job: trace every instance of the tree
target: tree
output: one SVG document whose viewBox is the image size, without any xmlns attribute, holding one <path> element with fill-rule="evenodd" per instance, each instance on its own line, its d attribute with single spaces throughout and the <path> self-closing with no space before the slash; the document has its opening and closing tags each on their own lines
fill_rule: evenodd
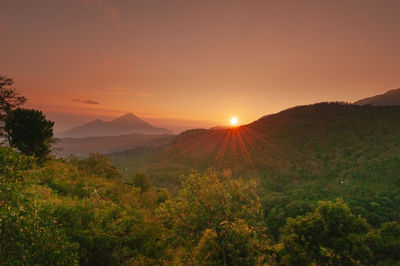
<svg viewBox="0 0 400 266">
<path fill-rule="evenodd" d="M 194 173 L 182 178 L 182 187 L 175 200 L 168 200 L 160 205 L 159 212 L 160 217 L 170 234 L 168 238 L 176 248 L 175 252 L 185 250 L 180 259 L 183 264 L 193 264 L 193 259 L 200 264 L 215 265 L 251 265 L 262 259 L 262 251 L 265 247 L 266 238 L 263 223 L 263 214 L 254 183 L 234 180 L 228 177 L 220 178 L 213 170 L 203 174 Z"/>
<path fill-rule="evenodd" d="M 44 207 L 40 202 L 38 196 L 30 190 L 33 181 L 29 175 L 29 170 L 34 167 L 34 159 L 29 156 L 25 156 L 17 153 L 9 147 L 0 147 L 0 254 L 0 265 L 77 265 L 77 256 L 78 244 L 69 241 L 65 231 L 56 222 L 51 216 L 43 215 Z"/>
<path fill-rule="evenodd" d="M 70 162 L 78 168 L 78 169 L 95 176 L 103 176 L 109 179 L 114 178 L 120 178 L 121 176 L 116 168 L 112 164 L 108 156 L 104 154 L 98 153 L 91 153 L 87 158 L 79 160 L 73 157 Z"/>
<path fill-rule="evenodd" d="M 26 98 L 20 95 L 13 86 L 13 80 L 4 75 L 0 75 L 0 137 L 5 136 L 4 128 L 7 115 L 13 110 L 17 108 L 26 102 Z"/>
<path fill-rule="evenodd" d="M 314 213 L 310 213 L 306 215 L 288 219 L 282 235 L 281 252 L 284 264 L 293 265 L 349 265 L 370 264 L 372 254 L 365 240 L 369 227 L 365 220 L 354 215 L 346 204 L 339 200 L 335 202 L 320 202 Z"/>
<path fill-rule="evenodd" d="M 133 178 L 133 185 L 136 187 L 140 188 L 141 193 L 147 192 L 150 187 L 150 184 L 148 176 L 144 173 L 137 173 Z"/>
<path fill-rule="evenodd" d="M 383 224 L 382 224 L 380 228 L 372 230 L 368 233 L 367 238 L 367 242 L 374 254 L 374 262 L 379 265 L 400 265 L 400 225 L 396 222 L 388 222 Z"/>
<path fill-rule="evenodd" d="M 34 156 L 41 160 L 43 160 L 51 151 L 51 146 L 54 142 L 53 135 L 53 129 L 54 122 L 47 120 L 44 114 L 40 111 L 32 109 L 23 109 L 19 108 L 10 112 L 7 116 L 5 128 L 10 145 L 16 148 L 24 154 Z"/>
</svg>

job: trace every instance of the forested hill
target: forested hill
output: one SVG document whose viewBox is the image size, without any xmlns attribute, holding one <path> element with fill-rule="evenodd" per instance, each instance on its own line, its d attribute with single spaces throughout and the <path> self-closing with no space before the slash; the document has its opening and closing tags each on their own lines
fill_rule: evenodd
<svg viewBox="0 0 400 266">
<path fill-rule="evenodd" d="M 311 105 L 295 107 L 272 115 L 265 116 L 250 124 L 235 128 L 203 130 L 192 130 L 182 133 L 170 144 L 154 151 L 145 158 L 146 165 L 150 164 L 152 169 L 165 165 L 174 166 L 187 169 L 191 168 L 202 169 L 210 167 L 223 168 L 229 168 L 241 174 L 248 171 L 265 172 L 284 172 L 293 173 L 293 169 L 301 170 L 311 176 L 318 175 L 323 171 L 329 172 L 333 175 L 340 175 L 341 170 L 369 161 L 377 162 L 380 158 L 391 158 L 398 155 L 400 144 L 400 106 L 362 106 L 340 103 L 320 103 Z M 122 155 L 112 157 L 119 161 L 129 162 L 129 152 Z"/>
<path fill-rule="evenodd" d="M 140 170 L 149 174 L 153 183 L 167 187 L 173 187 L 179 184 L 179 176 L 194 169 L 203 170 L 210 167 L 223 172 L 231 172 L 233 177 L 255 178 L 259 184 L 261 199 L 264 206 L 268 228 L 273 235 L 278 236 L 279 229 L 288 217 L 296 217 L 314 209 L 319 200 L 334 200 L 338 198 L 344 199 L 356 214 L 365 217 L 370 224 L 376 226 L 389 221 L 400 221 L 400 106 L 362 106 L 340 103 L 321 103 L 312 105 L 295 107 L 272 115 L 265 116 L 250 124 L 236 128 L 208 130 L 192 130 L 181 134 L 169 145 L 157 149 L 142 158 L 133 158 L 129 152 L 112 156 L 113 161 L 121 168 L 128 169 L 127 174 Z"/>
<path fill-rule="evenodd" d="M 128 152 L 113 156 L 121 171 L 117 171 L 106 155 L 92 154 L 86 159 L 50 159 L 39 161 L 31 156 L 22 155 L 8 147 L 0 147 L 0 248 L 0 265 L 267 265 L 399 265 L 400 229 L 400 107 L 357 106 L 335 103 L 325 103 L 293 108 L 274 115 L 266 116 L 251 124 L 237 128 L 189 131 L 177 137 L 170 145 L 150 151 L 145 157 L 134 159 Z M 214 165 L 215 170 L 201 170 Z M 191 174 L 181 175 L 194 169 Z"/>
<path fill-rule="evenodd" d="M 373 105 L 400 105 L 400 88 L 388 91 L 386 93 L 370 97 L 356 101 L 354 104 L 360 105 L 364 105 L 368 104 Z"/>
</svg>

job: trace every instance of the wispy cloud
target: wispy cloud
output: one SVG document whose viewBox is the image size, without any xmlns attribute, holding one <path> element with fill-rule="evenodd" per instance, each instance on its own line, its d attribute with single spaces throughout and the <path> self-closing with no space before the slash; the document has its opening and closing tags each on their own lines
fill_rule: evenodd
<svg viewBox="0 0 400 266">
<path fill-rule="evenodd" d="M 144 91 L 134 91 L 136 92 L 129 91 L 127 94 L 127 91 L 123 89 L 116 87 L 112 87 L 114 88 L 100 89 L 96 88 L 92 88 L 92 92 L 93 90 L 96 94 L 97 93 L 105 95 L 121 95 L 134 94 L 138 96 L 145 97 L 152 97 L 153 95 L 152 93 Z"/>
<path fill-rule="evenodd" d="M 93 88 L 92 90 L 97 93 L 112 95 L 126 95 L 125 91 L 123 89 L 117 88 L 113 88 L 103 89 Z"/>
<path fill-rule="evenodd" d="M 144 97 L 149 97 L 154 96 L 150 93 L 144 92 L 135 92 L 136 95 Z"/>
<path fill-rule="evenodd" d="M 84 99 L 75 98 L 71 101 L 80 103 L 85 104 L 94 105 L 98 105 L 99 103 L 99 102 L 92 100 L 88 99 L 82 100 Z"/>
<path fill-rule="evenodd" d="M 125 91 L 119 88 L 111 88 L 107 90 L 107 93 L 111 95 L 124 95 L 126 94 Z"/>
</svg>

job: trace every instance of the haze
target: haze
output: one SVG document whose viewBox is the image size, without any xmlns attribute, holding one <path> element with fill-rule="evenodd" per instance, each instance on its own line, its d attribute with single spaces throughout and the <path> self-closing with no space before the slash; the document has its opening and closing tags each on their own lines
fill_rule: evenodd
<svg viewBox="0 0 400 266">
<path fill-rule="evenodd" d="M 400 87 L 400 33 L 400 1 L 205 1 L 161 1 L 53 0 L 0 0 L 0 72 L 14 78 L 16 86 L 29 100 L 29 106 L 43 110 L 49 118 L 56 121 L 55 131 L 61 131 L 96 118 L 109 120 L 130 111 L 156 126 L 167 127 L 177 132 L 194 127 L 208 127 L 228 124 L 231 117 L 237 117 L 241 123 L 248 123 L 262 116 L 296 105 L 327 101 L 353 101 Z"/>
</svg>

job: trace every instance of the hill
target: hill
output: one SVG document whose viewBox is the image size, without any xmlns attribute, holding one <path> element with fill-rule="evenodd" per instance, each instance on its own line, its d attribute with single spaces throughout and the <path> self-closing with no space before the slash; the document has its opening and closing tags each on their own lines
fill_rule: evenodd
<svg viewBox="0 0 400 266">
<path fill-rule="evenodd" d="M 132 113 L 129 113 L 122 116 L 111 121 L 104 121 L 97 119 L 93 121 L 61 133 L 56 136 L 61 137 L 69 137 L 80 138 L 85 137 L 108 136 L 113 136 L 124 135 L 133 133 L 150 135 L 169 134 L 173 134 L 173 132 L 167 129 L 163 128 L 158 128 L 154 127 L 148 123 L 138 117 Z"/>
<path fill-rule="evenodd" d="M 400 106 L 362 106 L 339 103 L 320 103 L 312 105 L 295 107 L 272 115 L 267 115 L 252 123 L 238 127 L 215 129 L 210 130 L 204 129 L 189 130 L 178 135 L 170 144 L 155 151 L 152 155 L 171 162 L 183 162 L 188 166 L 196 168 L 215 167 L 219 168 L 234 165 L 257 170 L 264 169 L 268 167 L 276 168 L 281 167 L 286 168 L 292 165 L 304 164 L 311 160 L 316 160 L 313 164 L 317 163 L 319 154 L 333 158 L 345 150 L 349 152 L 360 152 L 352 149 L 355 145 L 369 147 L 374 150 L 387 146 L 389 150 L 398 145 L 395 138 L 400 131 Z M 390 142 L 385 138 L 391 136 Z"/>
<path fill-rule="evenodd" d="M 79 156 L 80 157 L 89 155 L 91 153 L 104 153 L 117 152 L 132 149 L 138 147 L 157 147 L 168 143 L 176 136 L 167 134 L 157 135 L 129 134 L 128 135 L 112 136 L 96 137 L 74 138 L 63 138 L 58 141 L 55 146 L 55 155 L 65 157 L 71 155 Z"/>
<path fill-rule="evenodd" d="M 363 106 L 339 103 L 320 103 L 318 104 L 296 107 L 274 114 L 265 116 L 250 124 L 235 128 L 210 130 L 191 130 L 178 135 L 170 144 L 160 147 L 141 157 L 133 157 L 134 153 L 113 154 L 111 158 L 119 168 L 129 168 L 126 174 L 130 175 L 138 169 L 148 172 L 153 183 L 172 189 L 179 186 L 179 175 L 189 173 L 194 169 L 201 171 L 211 167 L 219 171 L 230 173 L 235 177 L 256 179 L 258 183 L 268 227 L 274 235 L 278 235 L 280 225 L 285 223 L 286 218 L 301 215 L 315 208 L 318 201 L 340 198 L 344 199 L 356 213 L 366 218 L 374 227 L 386 221 L 400 221 L 400 198 L 395 191 L 400 185 L 400 106 L 377 106 L 367 105 Z"/>
<path fill-rule="evenodd" d="M 400 139 L 400 106 L 361 106 L 337 103 L 323 103 L 297 107 L 263 117 L 251 124 L 236 128 L 188 131 L 173 139 L 171 143 L 151 150 L 140 157 L 133 151 L 113 154 L 113 159 L 123 171 L 118 172 L 105 155 L 91 154 L 88 158 L 52 159 L 37 163 L 33 157 L 22 155 L 8 147 L 0 147 L 0 186 L 1 246 L 8 254 L 0 256 L 0 264 L 11 265 L 17 264 L 94 265 L 140 264 L 147 265 L 203 264 L 223 265 L 220 254 L 227 254 L 227 265 L 258 265 L 258 261 L 270 265 L 310 264 L 315 265 L 399 265 L 400 205 Z M 201 171 L 211 166 L 216 170 Z M 158 185 L 163 184 L 168 188 L 176 188 L 168 190 Z M 190 175 L 182 175 L 186 171 L 192 171 Z"/>
<path fill-rule="evenodd" d="M 388 91 L 386 93 L 363 99 L 360 100 L 355 102 L 354 104 L 361 105 L 371 104 L 372 105 L 400 105 L 400 88 Z"/>
</svg>

